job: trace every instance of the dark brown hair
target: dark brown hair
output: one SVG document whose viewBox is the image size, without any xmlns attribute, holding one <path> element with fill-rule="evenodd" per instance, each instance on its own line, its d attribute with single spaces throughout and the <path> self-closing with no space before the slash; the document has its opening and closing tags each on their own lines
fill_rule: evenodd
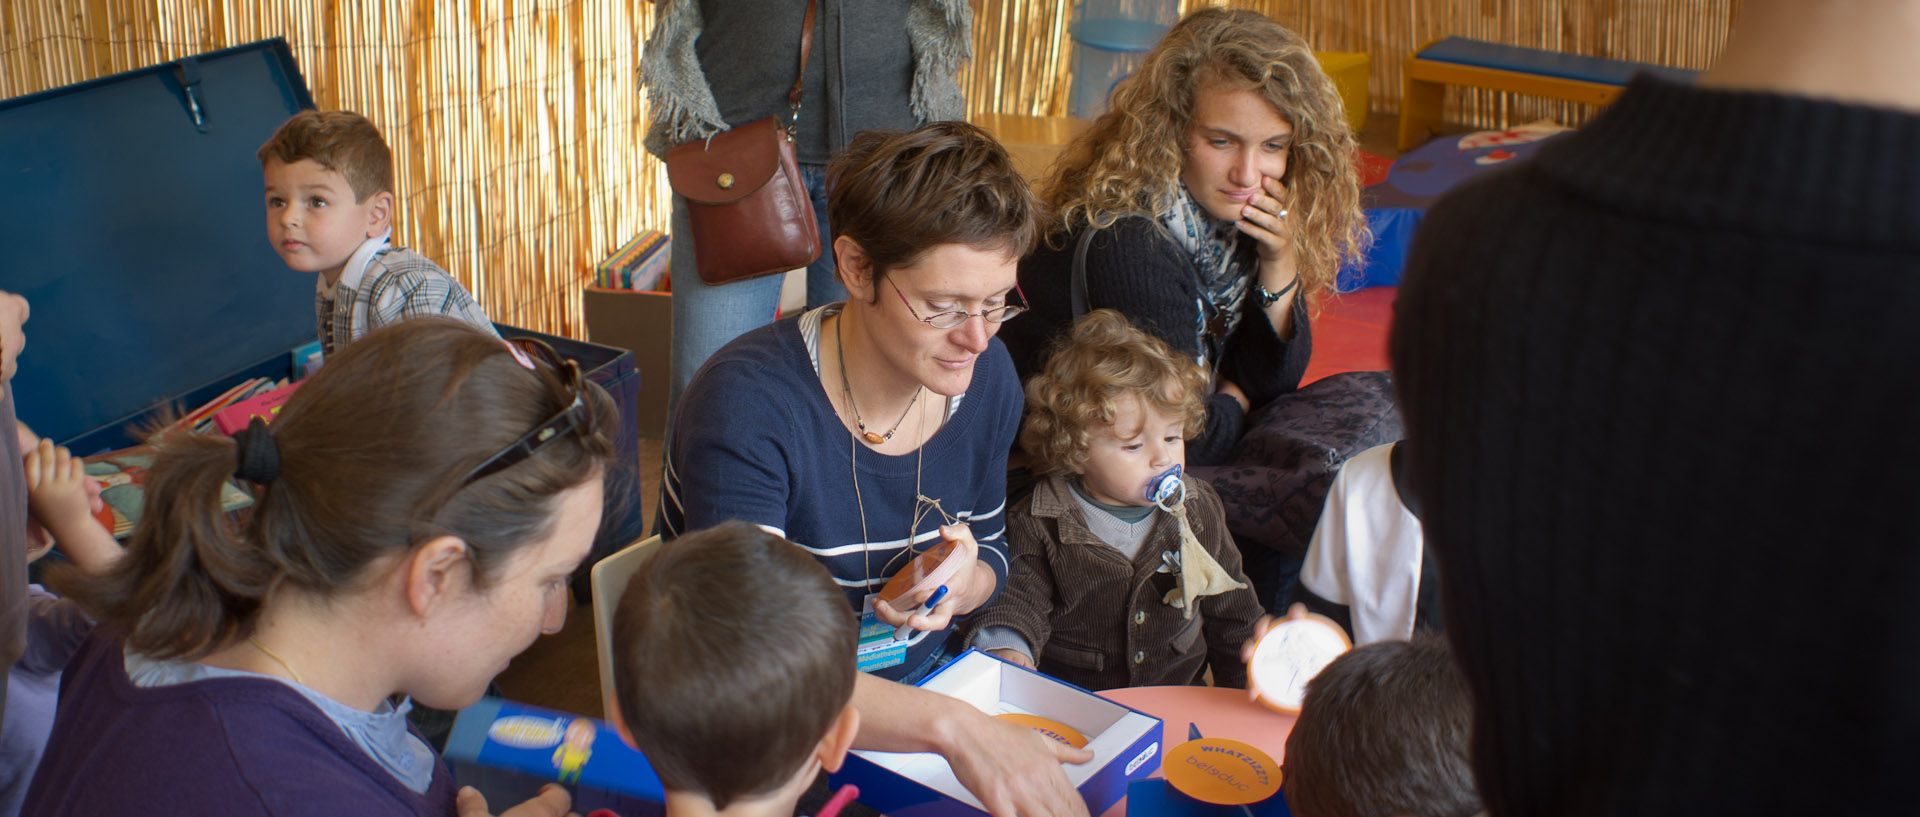
<svg viewBox="0 0 1920 817">
<path fill-rule="evenodd" d="M 1132 326 L 1120 312 L 1101 308 L 1080 317 L 1069 334 L 1056 341 L 1045 369 L 1026 383 L 1027 413 L 1020 434 L 1020 445 L 1031 457 L 1036 475 L 1075 472 L 1085 463 L 1093 433 L 1113 424 L 1124 400 L 1133 398 L 1162 415 L 1183 421 L 1183 434 L 1190 439 L 1204 428 L 1206 373 L 1193 361 L 1175 354 L 1165 342 Z"/>
<path fill-rule="evenodd" d="M 1408 641 L 1377 642 L 1350 651 L 1327 666 L 1308 685 L 1300 714 L 1287 740 L 1283 773 L 1287 803 L 1297 817 L 1468 817 L 1483 810 L 1469 765 L 1469 741 L 1472 718 L 1472 700 L 1443 637 L 1423 633 Z"/>
<path fill-rule="evenodd" d="M 422 317 L 379 329 L 337 353 L 291 397 L 269 430 L 279 458 L 278 476 L 255 489 L 257 500 L 241 524 L 219 510 L 221 493 L 236 470 L 236 443 L 229 438 L 178 432 L 155 438 L 155 459 L 145 481 L 145 511 L 118 566 L 96 579 L 69 572 L 51 577 L 58 588 L 99 618 L 124 627 L 130 647 L 155 657 L 196 659 L 249 635 L 264 603 L 285 586 L 326 598 L 359 587 L 368 564 L 447 534 L 467 543 L 477 583 L 485 587 L 518 548 L 551 533 L 561 492 L 603 476 L 613 454 L 609 434 L 618 416 L 610 398 L 598 386 L 578 380 L 586 423 L 510 467 L 466 485 L 471 470 L 571 404 L 575 397 L 570 378 L 543 362 L 524 368 L 503 342 L 453 318 Z"/>
<path fill-rule="evenodd" d="M 324 168 L 340 173 L 346 180 L 359 203 L 373 195 L 394 190 L 391 153 L 379 130 L 363 116 L 354 112 L 305 110 L 296 114 L 280 126 L 269 140 L 258 149 L 257 156 L 263 165 L 270 159 L 290 164 L 309 158 Z"/>
<path fill-rule="evenodd" d="M 828 163 L 829 221 L 835 238 L 844 235 L 856 241 L 871 261 L 876 285 L 888 270 L 913 263 L 927 250 L 942 244 L 961 244 L 980 251 L 1003 250 L 1012 258 L 1024 256 L 1034 248 L 1041 230 L 1042 209 L 1025 180 L 1016 172 L 1006 151 L 984 130 L 963 122 L 936 122 L 909 132 L 866 131 L 859 134 Z"/>
<path fill-rule="evenodd" d="M 851 698 L 855 680 L 856 621 L 843 593 L 822 566 L 802 549 L 747 523 L 733 521 L 661 544 L 632 577 L 615 613 L 612 643 L 617 702 L 628 729 L 668 790 L 702 793 L 720 810 L 739 798 L 769 794 L 793 778 Z"/>
</svg>

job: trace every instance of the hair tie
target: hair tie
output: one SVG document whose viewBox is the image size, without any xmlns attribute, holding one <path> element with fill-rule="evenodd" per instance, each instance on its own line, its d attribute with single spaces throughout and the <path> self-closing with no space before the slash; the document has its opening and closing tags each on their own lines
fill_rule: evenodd
<svg viewBox="0 0 1920 817">
<path fill-rule="evenodd" d="M 264 420 L 256 416 L 250 422 L 246 428 L 232 436 L 237 446 L 237 467 L 233 476 L 260 484 L 271 484 L 280 474 L 280 455 L 276 444 Z"/>
</svg>

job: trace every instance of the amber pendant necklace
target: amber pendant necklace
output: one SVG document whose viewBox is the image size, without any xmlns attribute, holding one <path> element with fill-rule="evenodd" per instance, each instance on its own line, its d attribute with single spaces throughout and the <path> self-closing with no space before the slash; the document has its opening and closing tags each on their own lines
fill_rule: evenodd
<svg viewBox="0 0 1920 817">
<path fill-rule="evenodd" d="M 844 314 L 835 317 L 835 331 L 839 370 L 848 407 L 863 438 L 871 445 L 877 446 L 883 444 L 891 439 L 916 404 L 924 386 L 918 387 L 908 405 L 893 425 L 884 434 L 868 430 L 863 421 L 852 393 L 844 362 L 844 346 L 842 326 Z"/>
</svg>

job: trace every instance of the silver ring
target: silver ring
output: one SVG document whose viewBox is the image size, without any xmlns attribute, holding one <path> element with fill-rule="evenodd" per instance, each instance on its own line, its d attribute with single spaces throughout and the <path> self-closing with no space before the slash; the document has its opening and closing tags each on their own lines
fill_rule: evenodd
<svg viewBox="0 0 1920 817">
<path fill-rule="evenodd" d="M 1283 219 L 1287 218 L 1289 210 L 1285 208 L 1279 210 L 1277 214 L 1279 218 Z"/>
</svg>

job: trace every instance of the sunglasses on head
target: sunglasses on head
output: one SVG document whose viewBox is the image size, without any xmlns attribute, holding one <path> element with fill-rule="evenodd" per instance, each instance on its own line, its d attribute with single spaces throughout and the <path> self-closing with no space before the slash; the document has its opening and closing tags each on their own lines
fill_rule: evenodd
<svg viewBox="0 0 1920 817">
<path fill-rule="evenodd" d="M 516 357 L 533 369 L 543 364 L 558 375 L 572 399 L 566 407 L 472 469 L 462 481 L 463 487 L 517 464 L 531 457 L 541 449 L 570 433 L 578 432 L 588 425 L 586 403 L 582 396 L 580 371 L 577 362 L 564 358 L 545 342 L 532 337 L 516 337 L 505 341 Z"/>
</svg>

